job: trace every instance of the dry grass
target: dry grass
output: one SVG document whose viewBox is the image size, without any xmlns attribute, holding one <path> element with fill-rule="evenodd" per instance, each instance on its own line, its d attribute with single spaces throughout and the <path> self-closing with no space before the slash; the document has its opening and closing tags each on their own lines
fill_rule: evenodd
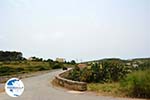
<svg viewBox="0 0 150 100">
<path fill-rule="evenodd" d="M 47 62 L 33 61 L 20 61 L 22 62 L 18 61 L 13 61 L 9 62 L 3 63 L 1 65 L 10 67 L 15 68 L 19 68 L 19 67 L 23 68 L 31 66 L 35 67 L 36 66 L 43 66 L 48 67 L 49 65 L 49 63 Z"/>
<path fill-rule="evenodd" d="M 111 95 L 119 97 L 124 97 L 125 95 L 125 94 L 121 92 L 120 85 L 119 83 L 103 83 L 105 84 L 97 83 L 92 83 L 88 84 L 88 87 L 87 87 L 89 91 L 94 91 L 99 94 L 104 95 L 110 95 L 113 96 Z"/>
<path fill-rule="evenodd" d="M 97 83 L 91 83 L 89 84 L 88 85 L 88 91 L 90 91 L 94 92 L 98 95 L 109 96 L 119 97 L 123 98 L 127 98 L 127 100 L 150 100 L 150 99 L 135 98 L 131 98 L 127 96 L 126 97 L 126 93 L 122 91 L 122 89 L 120 85 L 120 83 L 103 83 L 105 84 Z"/>
</svg>

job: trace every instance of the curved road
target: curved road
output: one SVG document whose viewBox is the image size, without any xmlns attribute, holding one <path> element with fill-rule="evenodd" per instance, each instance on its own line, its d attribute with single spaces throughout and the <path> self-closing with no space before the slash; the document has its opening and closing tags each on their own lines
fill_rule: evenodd
<svg viewBox="0 0 150 100">
<path fill-rule="evenodd" d="M 56 87 L 53 87 L 51 84 L 51 82 L 55 75 L 60 73 L 62 71 L 60 70 L 53 70 L 55 71 L 50 71 L 50 73 L 45 74 L 33 77 L 22 79 L 23 82 L 25 87 L 24 93 L 19 97 L 15 98 L 9 97 L 5 92 L 1 93 L 0 94 L 0 100 L 130 100 L 128 99 L 118 98 L 102 96 L 97 96 L 88 92 L 79 92 L 69 91 L 69 90 Z"/>
</svg>

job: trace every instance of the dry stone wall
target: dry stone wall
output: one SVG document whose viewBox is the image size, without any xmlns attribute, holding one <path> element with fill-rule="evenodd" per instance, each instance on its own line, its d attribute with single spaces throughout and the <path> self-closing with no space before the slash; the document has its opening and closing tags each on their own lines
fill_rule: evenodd
<svg viewBox="0 0 150 100">
<path fill-rule="evenodd" d="M 70 80 L 62 77 L 70 71 L 72 70 L 68 70 L 64 72 L 59 74 L 60 75 L 55 76 L 55 82 L 59 85 L 66 88 L 74 90 L 82 91 L 86 91 L 87 89 L 87 83 L 83 82 L 81 82 Z"/>
</svg>

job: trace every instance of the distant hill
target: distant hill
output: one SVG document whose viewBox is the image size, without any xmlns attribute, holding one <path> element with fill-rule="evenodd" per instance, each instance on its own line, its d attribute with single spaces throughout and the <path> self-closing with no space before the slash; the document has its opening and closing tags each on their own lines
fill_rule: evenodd
<svg viewBox="0 0 150 100">
<path fill-rule="evenodd" d="M 84 63 L 95 63 L 93 62 L 97 63 L 95 62 L 99 63 L 103 61 L 117 61 L 126 63 L 135 62 L 150 62 L 150 58 L 137 58 L 126 60 L 118 58 L 105 58 L 103 59 L 95 60 L 83 62 Z"/>
</svg>

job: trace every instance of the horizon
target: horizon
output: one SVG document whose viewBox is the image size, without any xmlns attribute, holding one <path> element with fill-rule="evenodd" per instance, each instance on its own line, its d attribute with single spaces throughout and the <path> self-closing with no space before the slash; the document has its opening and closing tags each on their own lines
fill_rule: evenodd
<svg viewBox="0 0 150 100">
<path fill-rule="evenodd" d="M 105 58 L 119 58 L 123 59 L 142 58 L 149 58 L 150 56 L 150 5 L 149 7 L 150 1 L 148 0 L 110 0 L 95 0 L 91 1 L 83 0 L 54 0 L 56 1 L 48 0 L 4 0 L 0 2 L 0 15 L 0 46 L 1 44 L 0 50 L 11 51 L 18 51 L 22 52 L 24 57 L 28 58 L 33 56 L 40 57 L 46 59 L 50 58 L 54 60 L 58 57 L 60 58 L 64 58 L 68 61 L 73 60 L 80 61 L 78 62 L 88 61 Z"/>
<path fill-rule="evenodd" d="M 21 52 L 23 57 L 27 59 L 31 58 L 29 57 L 33 57 L 42 58 L 43 60 L 52 59 L 54 62 L 56 59 L 57 58 L 62 58 L 66 60 L 64 61 L 69 61 L 74 60 L 78 63 L 85 62 L 95 61 L 99 60 L 108 59 L 116 59 L 127 60 L 140 59 L 147 59 L 148 58 L 149 60 L 150 57 L 137 57 L 127 58 L 113 57 L 100 57 L 96 59 L 97 58 L 93 59 L 81 61 L 83 60 L 78 58 L 79 59 L 75 58 L 77 59 L 67 59 L 63 57 L 59 57 L 53 58 L 49 57 L 51 58 L 45 58 L 34 55 L 34 56 L 25 57 L 23 52 L 19 51 L 12 51 L 14 50 L 10 51 L 0 50 L 0 51 L 7 52 Z"/>
</svg>

